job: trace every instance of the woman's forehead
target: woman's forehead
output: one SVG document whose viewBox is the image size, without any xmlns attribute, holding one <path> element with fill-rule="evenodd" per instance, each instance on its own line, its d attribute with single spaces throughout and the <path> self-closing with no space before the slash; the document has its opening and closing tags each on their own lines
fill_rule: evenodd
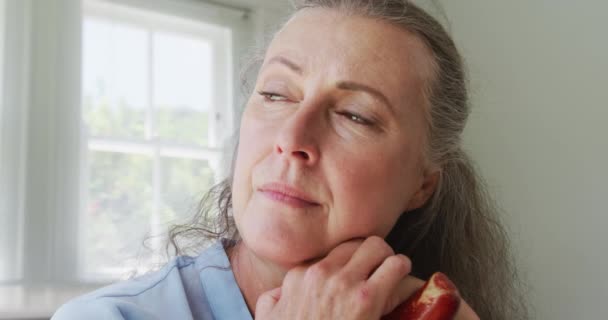
<svg viewBox="0 0 608 320">
<path fill-rule="evenodd" d="M 418 36 L 414 33 L 393 23 L 375 18 L 343 12 L 337 9 L 311 8 L 302 10 L 294 15 L 275 36 L 271 46 L 287 46 L 319 52 L 333 50 L 341 54 L 335 58 L 345 56 L 366 58 L 373 57 L 380 57 L 386 59 L 391 59 L 402 65 L 410 62 L 418 67 L 422 74 L 426 66 L 426 74 L 432 74 L 432 53 Z"/>
<path fill-rule="evenodd" d="M 371 85 L 379 85 L 393 92 L 386 92 L 392 99 L 401 100 L 400 93 L 404 93 L 411 98 L 413 94 L 418 93 L 432 74 L 432 56 L 422 41 L 412 33 L 386 22 L 361 16 L 341 13 L 332 9 L 305 9 L 294 16 L 277 34 L 269 47 L 265 57 L 264 68 L 279 57 L 287 57 L 293 64 L 295 69 L 305 75 L 322 72 L 331 73 L 342 80 L 365 80 Z M 414 92 L 403 92 L 410 89 Z"/>
</svg>

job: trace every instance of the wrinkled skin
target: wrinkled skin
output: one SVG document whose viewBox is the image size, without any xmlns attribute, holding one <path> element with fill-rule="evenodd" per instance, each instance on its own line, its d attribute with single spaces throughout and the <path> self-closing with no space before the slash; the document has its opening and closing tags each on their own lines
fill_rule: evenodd
<svg viewBox="0 0 608 320">
<path fill-rule="evenodd" d="M 419 39 L 412 34 L 383 22 L 326 9 L 307 9 L 297 14 L 276 36 L 269 47 L 253 93 L 243 114 L 233 184 L 233 210 L 236 224 L 242 239 L 229 253 L 235 277 L 250 309 L 257 319 L 379 319 L 412 294 L 424 282 L 408 275 L 412 264 L 407 257 L 395 254 L 383 240 L 402 213 L 422 206 L 436 189 L 439 171 L 426 161 L 423 150 L 426 143 L 424 85 L 432 76 L 430 54 Z M 463 302 L 464 309 L 471 311 L 456 319 L 475 319 L 474 313 Z"/>
</svg>

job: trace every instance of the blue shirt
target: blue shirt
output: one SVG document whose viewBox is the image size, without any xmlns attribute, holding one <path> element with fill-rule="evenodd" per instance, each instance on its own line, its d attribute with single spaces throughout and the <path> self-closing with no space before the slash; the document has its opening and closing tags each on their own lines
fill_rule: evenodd
<svg viewBox="0 0 608 320">
<path fill-rule="evenodd" d="M 252 320 L 251 315 L 234 277 L 228 257 L 220 240 L 196 257 L 176 257 L 160 270 L 135 279 L 117 283 L 100 289 L 70 301 L 57 310 L 51 320 L 83 319 L 126 320 L 160 319 L 193 320 Z"/>
</svg>

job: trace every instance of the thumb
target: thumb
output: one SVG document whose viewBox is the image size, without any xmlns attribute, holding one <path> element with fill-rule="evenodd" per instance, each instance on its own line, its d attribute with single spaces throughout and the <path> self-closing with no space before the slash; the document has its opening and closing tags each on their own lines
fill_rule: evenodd
<svg viewBox="0 0 608 320">
<path fill-rule="evenodd" d="M 281 287 L 273 289 L 262 294 L 258 299 L 256 303 L 255 318 L 265 318 L 272 311 L 279 300 L 281 296 Z"/>
</svg>

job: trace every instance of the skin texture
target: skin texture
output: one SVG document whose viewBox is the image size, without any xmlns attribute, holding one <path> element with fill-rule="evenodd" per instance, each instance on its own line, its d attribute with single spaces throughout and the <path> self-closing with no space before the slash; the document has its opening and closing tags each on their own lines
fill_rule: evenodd
<svg viewBox="0 0 608 320">
<path fill-rule="evenodd" d="M 396 255 L 383 239 L 403 212 L 422 206 L 432 194 L 440 173 L 425 161 L 423 150 L 426 143 L 423 88 L 432 73 L 429 53 L 420 40 L 413 35 L 386 23 L 325 9 L 308 9 L 297 14 L 276 36 L 268 50 L 253 93 L 242 116 L 239 145 L 233 183 L 233 206 L 235 221 L 242 240 L 229 254 L 236 279 L 250 309 L 258 319 L 378 319 L 404 300 L 424 282 L 407 275 L 411 269 L 408 257 Z M 284 186 L 297 190 L 298 195 Z"/>
</svg>

